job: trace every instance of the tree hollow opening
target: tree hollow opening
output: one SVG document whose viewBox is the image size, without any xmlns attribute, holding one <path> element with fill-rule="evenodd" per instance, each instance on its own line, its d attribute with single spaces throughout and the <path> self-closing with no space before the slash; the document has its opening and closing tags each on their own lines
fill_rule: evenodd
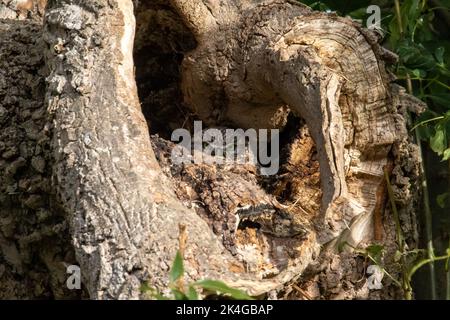
<svg viewBox="0 0 450 320">
<path fill-rule="evenodd" d="M 195 38 L 173 9 L 162 1 L 141 1 L 136 10 L 137 27 L 134 52 L 136 79 L 142 110 L 148 122 L 154 151 L 157 159 L 163 171 L 173 182 L 175 192 L 184 205 L 195 210 L 209 225 L 233 254 L 244 255 L 249 246 L 256 246 L 263 252 L 267 251 L 264 247 L 267 242 L 261 235 L 270 239 L 272 250 L 279 246 L 299 248 L 314 228 L 312 222 L 320 210 L 321 197 L 320 182 L 320 173 L 316 148 L 305 122 L 290 112 L 285 125 L 280 131 L 279 148 L 279 169 L 276 175 L 262 176 L 253 166 L 243 165 L 210 165 L 206 164 L 174 165 L 171 160 L 171 152 L 176 145 L 170 141 L 173 131 L 182 128 L 192 132 L 195 120 L 202 120 L 188 108 L 184 106 L 180 82 L 181 63 L 185 54 L 197 47 Z M 219 129 L 231 128 L 228 123 L 220 123 Z M 280 270 L 287 267 L 281 263 L 276 267 Z M 267 278 L 276 271 L 266 272 Z M 279 261 L 288 261 L 280 256 Z"/>
</svg>

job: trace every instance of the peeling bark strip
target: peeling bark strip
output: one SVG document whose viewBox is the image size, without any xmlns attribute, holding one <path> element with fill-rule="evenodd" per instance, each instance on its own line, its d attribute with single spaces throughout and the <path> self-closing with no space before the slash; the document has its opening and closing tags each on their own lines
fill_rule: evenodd
<svg viewBox="0 0 450 320">
<path fill-rule="evenodd" d="M 178 224 L 185 224 L 188 238 L 185 255 L 188 279 L 211 278 L 219 279 L 256 295 L 278 288 L 299 275 L 317 256 L 320 244 L 347 241 L 354 245 L 372 237 L 372 220 L 376 202 L 376 191 L 383 178 L 383 168 L 399 128 L 406 137 L 405 121 L 398 117 L 392 98 L 390 84 L 382 60 L 383 52 L 373 35 L 348 19 L 314 12 L 303 6 L 286 1 L 231 0 L 227 1 L 192 0 L 169 0 L 197 38 L 198 46 L 184 58 L 182 81 L 185 103 L 208 125 L 231 124 L 238 127 L 259 129 L 284 128 L 290 111 L 304 118 L 317 147 L 322 187 L 322 212 L 313 212 L 314 225 L 308 225 L 305 237 L 287 240 L 265 235 L 258 238 L 259 247 L 249 242 L 242 245 L 242 254 L 232 255 L 199 215 L 182 204 L 173 191 L 173 184 L 162 171 L 152 150 L 147 124 L 141 112 L 134 77 L 132 52 L 135 26 L 132 0 L 50 0 L 47 9 L 44 35 L 48 46 L 46 57 L 50 73 L 46 98 L 54 126 L 53 149 L 55 163 L 53 170 L 59 195 L 69 216 L 75 251 L 91 298 L 138 298 L 140 283 L 145 280 L 162 290 L 167 288 L 168 271 L 178 245 Z M 247 186 L 254 181 L 243 181 L 243 194 L 248 194 Z M 195 167 L 187 173 L 195 177 Z M 215 168 L 208 168 L 214 177 Z"/>
</svg>

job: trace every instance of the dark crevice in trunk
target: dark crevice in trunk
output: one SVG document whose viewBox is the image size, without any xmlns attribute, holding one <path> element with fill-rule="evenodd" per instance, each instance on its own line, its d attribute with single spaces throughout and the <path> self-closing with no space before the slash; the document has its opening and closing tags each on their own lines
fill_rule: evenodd
<svg viewBox="0 0 450 320">
<path fill-rule="evenodd" d="M 134 53 L 137 86 L 143 112 L 149 124 L 150 134 L 157 134 L 169 141 L 173 129 L 182 128 L 192 123 L 192 116 L 183 106 L 182 95 L 180 85 L 180 67 L 185 53 L 195 48 L 196 44 L 194 37 L 178 16 L 169 6 L 153 1 L 141 1 L 136 10 L 136 22 L 137 26 Z"/>
</svg>

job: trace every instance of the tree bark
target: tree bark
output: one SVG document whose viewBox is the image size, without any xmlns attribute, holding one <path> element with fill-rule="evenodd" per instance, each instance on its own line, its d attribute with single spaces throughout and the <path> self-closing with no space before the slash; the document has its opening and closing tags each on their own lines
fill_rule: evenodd
<svg viewBox="0 0 450 320">
<path fill-rule="evenodd" d="M 308 209 L 291 210 L 291 205 L 279 203 L 277 194 L 263 189 L 254 168 L 225 168 L 213 165 L 192 165 L 176 168 L 169 158 L 173 143 L 150 137 L 147 122 L 143 115 L 137 90 L 133 54 L 136 22 L 132 0 L 50 0 L 47 5 L 43 35 L 46 45 L 45 58 L 47 70 L 45 100 L 49 120 L 52 124 L 51 165 L 56 193 L 66 216 L 77 261 L 81 266 L 83 281 L 91 299 L 139 298 L 143 280 L 163 291 L 168 289 L 168 271 L 178 246 L 178 226 L 186 225 L 188 237 L 185 260 L 188 279 L 215 278 L 257 296 L 280 288 L 301 276 L 308 266 L 310 273 L 318 274 L 335 262 L 343 242 L 355 248 L 373 242 L 374 213 L 380 205 L 377 195 L 384 180 L 384 167 L 391 162 L 399 200 L 409 202 L 416 196 L 408 192 L 417 177 L 414 147 L 409 140 L 406 128 L 405 107 L 421 106 L 392 83 L 393 77 L 385 70 L 385 61 L 391 62 L 392 55 L 381 47 L 375 34 L 349 19 L 312 11 L 305 6 L 289 1 L 232 0 L 223 2 L 204 0 L 171 0 L 170 4 L 193 34 L 197 47 L 184 54 L 181 70 L 181 90 L 185 106 L 209 127 L 226 126 L 243 128 L 287 130 L 289 116 L 304 119 L 305 124 L 290 145 L 286 174 L 296 182 L 289 199 L 297 197 Z M 250 220 L 263 226 L 253 234 L 233 229 L 236 216 L 242 220 L 249 207 L 253 208 Z M 384 220 L 385 246 L 395 247 L 392 219 L 386 215 Z M 166 10 L 163 1 L 138 1 L 147 10 Z M 203 214 L 190 205 L 196 198 L 203 202 Z M 298 175 L 308 167 L 310 186 Z M 319 176 L 318 193 L 312 186 Z M 203 181 L 196 181 L 197 176 L 210 177 Z M 414 230 L 413 223 L 404 228 Z M 316 200 L 322 204 L 307 204 Z"/>
</svg>

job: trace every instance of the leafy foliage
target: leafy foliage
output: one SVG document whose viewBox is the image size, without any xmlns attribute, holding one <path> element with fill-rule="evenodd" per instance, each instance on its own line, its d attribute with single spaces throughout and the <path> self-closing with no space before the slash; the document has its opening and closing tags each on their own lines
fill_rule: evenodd
<svg viewBox="0 0 450 320">
<path fill-rule="evenodd" d="M 184 268 L 183 259 L 179 251 L 177 251 L 176 256 L 174 260 L 173 265 L 171 269 L 170 276 L 170 280 L 173 284 L 174 283 L 179 279 L 181 278 L 184 273 Z"/>
<path fill-rule="evenodd" d="M 368 256 L 370 255 L 374 261 L 376 263 L 379 265 L 381 264 L 382 258 L 384 251 L 384 247 L 380 245 L 375 244 L 368 246 L 366 249 Z"/>
<path fill-rule="evenodd" d="M 140 292 L 148 294 L 152 298 L 159 300 L 201 300 L 198 290 L 200 290 L 205 293 L 218 295 L 220 298 L 224 298 L 238 300 L 252 300 L 254 299 L 241 290 L 232 288 L 220 281 L 207 279 L 187 284 L 184 283 L 183 278 L 185 272 L 182 255 L 179 250 L 177 252 L 170 271 L 169 278 L 170 282 L 169 287 L 173 297 L 166 297 L 157 290 L 151 287 L 146 283 L 142 284 Z"/>
</svg>

